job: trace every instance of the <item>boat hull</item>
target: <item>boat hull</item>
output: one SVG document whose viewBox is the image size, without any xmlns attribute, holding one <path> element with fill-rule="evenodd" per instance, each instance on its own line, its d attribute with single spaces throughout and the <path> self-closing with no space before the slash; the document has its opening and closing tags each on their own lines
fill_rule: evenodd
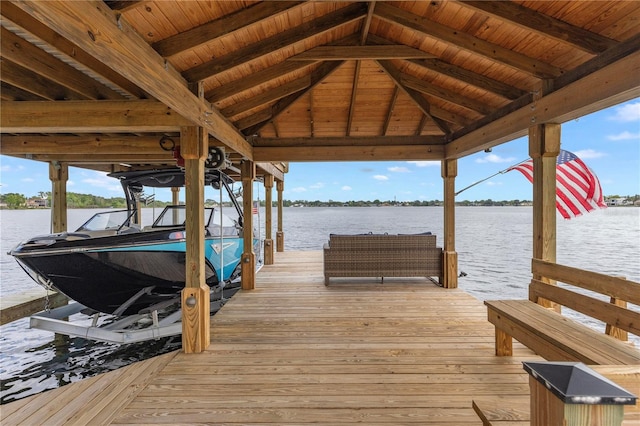
<svg viewBox="0 0 640 426">
<path fill-rule="evenodd" d="M 44 247 L 34 247 L 28 243 L 19 246 L 11 252 L 30 275 L 38 282 L 49 286 L 90 308 L 100 312 L 119 315 L 127 315 L 137 313 L 158 303 L 177 299 L 185 284 L 185 273 L 186 243 L 184 239 L 170 240 L 169 236 L 177 234 L 173 232 L 157 232 L 152 235 L 127 235 L 72 241 L 62 240 Z M 227 281 L 237 271 L 243 246 L 242 238 L 205 238 L 205 281 L 209 286 L 217 285 L 220 276 Z"/>
</svg>

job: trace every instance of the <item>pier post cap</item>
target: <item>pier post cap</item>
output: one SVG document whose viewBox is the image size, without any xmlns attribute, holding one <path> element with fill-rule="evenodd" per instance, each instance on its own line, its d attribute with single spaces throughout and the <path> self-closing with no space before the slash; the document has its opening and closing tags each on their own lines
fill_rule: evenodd
<svg viewBox="0 0 640 426">
<path fill-rule="evenodd" d="M 581 362 L 523 362 L 523 368 L 534 378 L 548 389 L 563 402 L 567 404 L 600 405 L 632 405 L 636 403 L 637 397 L 610 380 L 596 372 Z"/>
</svg>

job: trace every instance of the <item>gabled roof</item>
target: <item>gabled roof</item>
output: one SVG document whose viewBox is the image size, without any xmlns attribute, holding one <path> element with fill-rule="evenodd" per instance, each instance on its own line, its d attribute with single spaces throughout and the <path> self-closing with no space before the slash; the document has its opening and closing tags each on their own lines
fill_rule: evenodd
<svg viewBox="0 0 640 426">
<path fill-rule="evenodd" d="M 108 171 L 175 165 L 171 153 L 159 141 L 178 144 L 180 127 L 199 125 L 211 135 L 210 145 L 224 146 L 234 161 L 248 157 L 273 171 L 286 169 L 279 161 L 427 159 L 457 158 L 524 135 L 531 124 L 564 121 L 640 96 L 640 1 L 436 1 L 405 2 L 385 1 L 357 2 L 307 1 L 172 1 L 2 2 L 2 153 Z"/>
</svg>

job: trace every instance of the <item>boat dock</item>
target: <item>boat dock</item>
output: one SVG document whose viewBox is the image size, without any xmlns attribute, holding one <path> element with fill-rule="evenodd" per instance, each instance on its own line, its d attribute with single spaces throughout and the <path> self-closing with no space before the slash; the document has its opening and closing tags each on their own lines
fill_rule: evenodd
<svg viewBox="0 0 640 426">
<path fill-rule="evenodd" d="M 460 289 L 444 289 L 425 279 L 360 279 L 337 280 L 325 288 L 322 270 L 322 253 L 318 251 L 276 253 L 276 264 L 263 267 L 256 277 L 256 290 L 238 292 L 211 320 L 211 345 L 204 353 L 187 355 L 177 351 L 2 406 L 2 424 L 257 424 L 346 424 L 355 423 L 479 425 L 480 421 L 472 407 L 472 400 L 482 397 L 509 396 L 524 398 L 529 394 L 528 376 L 522 367 L 521 361 L 541 359 L 516 342 L 514 357 L 494 357 L 494 331 L 487 319 L 486 306 Z"/>
</svg>

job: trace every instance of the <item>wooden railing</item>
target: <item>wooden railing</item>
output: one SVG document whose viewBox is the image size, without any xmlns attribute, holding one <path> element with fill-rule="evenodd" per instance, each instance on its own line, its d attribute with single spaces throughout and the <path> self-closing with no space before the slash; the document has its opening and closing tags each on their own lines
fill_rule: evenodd
<svg viewBox="0 0 640 426">
<path fill-rule="evenodd" d="M 549 299 L 561 305 L 591 317 L 602 321 L 607 324 L 605 332 L 622 340 L 627 340 L 627 334 L 620 331 L 621 330 L 635 334 L 640 336 L 640 313 L 625 308 L 627 302 L 640 306 L 640 283 L 622 278 L 584 270 L 537 259 L 532 259 L 532 272 L 534 276 L 541 276 L 550 280 L 561 282 L 572 286 L 602 294 L 610 298 L 609 302 L 597 299 L 588 295 L 553 285 L 534 279 L 529 286 L 529 298 L 532 302 L 539 303 L 540 299 Z"/>
</svg>

